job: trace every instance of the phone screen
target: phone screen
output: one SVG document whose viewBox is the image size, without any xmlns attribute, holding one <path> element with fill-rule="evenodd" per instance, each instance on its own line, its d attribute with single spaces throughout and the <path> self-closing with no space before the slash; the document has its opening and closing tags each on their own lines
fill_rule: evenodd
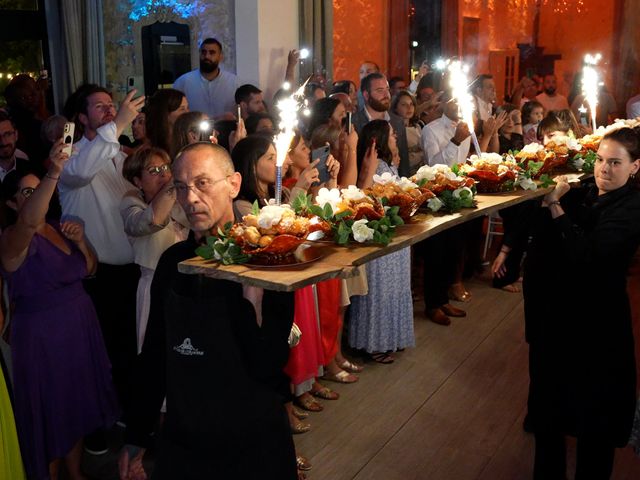
<svg viewBox="0 0 640 480">
<path fill-rule="evenodd" d="M 326 163 L 330 153 L 330 149 L 328 145 L 324 146 L 313 150 L 311 156 L 311 162 L 317 159 L 321 159 L 320 160 L 316 167 L 319 173 L 319 182 L 317 182 L 313 185 L 324 183 L 331 179 L 331 176 L 328 170 Z"/>
</svg>

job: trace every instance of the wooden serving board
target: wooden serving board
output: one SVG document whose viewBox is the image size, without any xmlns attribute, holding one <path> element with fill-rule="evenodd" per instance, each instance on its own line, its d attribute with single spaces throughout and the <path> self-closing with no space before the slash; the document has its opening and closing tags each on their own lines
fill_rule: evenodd
<svg viewBox="0 0 640 480">
<path fill-rule="evenodd" d="M 207 261 L 197 257 L 182 262 L 177 266 L 180 272 L 188 274 L 202 274 L 215 278 L 230 280 L 271 290 L 282 291 L 293 291 L 307 285 L 333 278 L 347 278 L 354 275 L 355 268 L 374 259 L 410 246 L 443 231 L 471 220 L 523 202 L 541 197 L 550 191 L 552 187 L 543 189 L 493 194 L 480 194 L 476 196 L 477 208 L 463 210 L 454 214 L 443 214 L 419 213 L 415 215 L 410 223 L 397 227 L 396 235 L 388 246 L 352 244 L 346 248 L 327 243 L 322 245 L 323 257 L 314 262 L 294 267 L 268 268 L 259 268 L 242 265 L 233 265 L 225 266 L 213 261 Z"/>
</svg>

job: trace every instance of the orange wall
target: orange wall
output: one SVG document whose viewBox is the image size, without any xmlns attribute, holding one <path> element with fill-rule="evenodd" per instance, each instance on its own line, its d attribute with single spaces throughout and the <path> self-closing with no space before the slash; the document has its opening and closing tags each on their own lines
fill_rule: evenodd
<svg viewBox="0 0 640 480">
<path fill-rule="evenodd" d="M 334 80 L 350 79 L 359 85 L 359 68 L 364 60 L 371 60 L 377 62 L 383 72 L 387 72 L 388 44 L 388 2 L 394 0 L 333 0 L 333 72 Z"/>
<path fill-rule="evenodd" d="M 540 20 L 540 45 L 545 47 L 545 53 L 557 53 L 562 55 L 562 60 L 556 62 L 556 73 L 561 80 L 563 76 L 568 77 L 582 68 L 582 62 L 585 54 L 600 52 L 603 57 L 600 63 L 606 85 L 613 89 L 612 79 L 613 69 L 610 63 L 613 59 L 615 4 L 614 0 L 593 0 L 586 2 L 588 6 L 586 13 L 570 15 L 554 13 L 551 8 L 547 7 L 542 9 Z"/>
<path fill-rule="evenodd" d="M 611 72 L 607 61 L 612 60 L 613 50 L 615 4 L 614 0 L 591 0 L 586 3 L 586 11 L 577 14 L 575 10 L 568 13 L 560 13 L 554 12 L 555 1 L 542 2 L 540 13 L 539 45 L 545 48 L 544 53 L 562 55 L 562 60 L 556 62 L 556 71 L 561 84 L 565 74 L 569 81 L 573 73 L 579 70 L 585 53 L 601 52 L 603 56 L 602 66 L 606 84 L 611 85 Z M 516 43 L 531 43 L 533 34 L 534 0 L 459 0 L 459 32 L 462 37 L 462 18 L 466 16 L 480 18 L 479 51 L 484 52 L 491 50 L 516 48 Z M 476 66 L 477 72 L 488 71 L 488 56 L 481 54 Z M 462 49 L 462 38 L 460 38 L 460 52 Z"/>
<path fill-rule="evenodd" d="M 531 0 L 460 0 L 459 11 L 459 32 L 462 37 L 463 26 L 463 17 L 480 18 L 479 49 L 481 53 L 475 66 L 476 73 L 488 72 L 488 50 L 516 49 L 517 43 L 530 43 L 533 29 L 533 12 Z M 462 38 L 460 38 L 460 50 L 462 50 Z"/>
</svg>

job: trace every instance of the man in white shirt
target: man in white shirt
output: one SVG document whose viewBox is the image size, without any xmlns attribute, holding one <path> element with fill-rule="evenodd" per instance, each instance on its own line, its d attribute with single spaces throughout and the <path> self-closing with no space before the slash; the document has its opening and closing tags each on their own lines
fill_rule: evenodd
<svg viewBox="0 0 640 480">
<path fill-rule="evenodd" d="M 469 154 L 471 141 L 469 128 L 467 124 L 459 120 L 458 107 L 454 100 L 449 100 L 445 105 L 443 115 L 438 119 L 431 122 L 424 127 L 422 131 L 422 146 L 426 156 L 425 163 L 432 166 L 436 164 L 445 164 L 451 166 L 455 164 L 464 163 Z"/>
<path fill-rule="evenodd" d="M 542 104 L 545 111 L 545 115 L 550 111 L 556 111 L 570 108 L 566 97 L 556 93 L 557 87 L 557 80 L 555 75 L 549 74 L 544 76 L 543 85 L 543 93 L 537 95 L 536 100 Z"/>
<path fill-rule="evenodd" d="M 95 277 L 85 282 L 85 287 L 94 302 L 111 362 L 113 378 L 121 403 L 126 404 L 128 389 L 128 374 L 137 351 L 136 342 L 136 292 L 140 269 L 135 265 L 133 251 L 124 231 L 119 205 L 124 194 L 135 187 L 122 177 L 122 165 L 126 156 L 121 152 L 118 137 L 137 115 L 144 103 L 144 96 L 133 100 L 134 90 L 125 97 L 117 113 L 109 91 L 96 85 L 82 86 L 76 99 L 78 126 L 84 133 L 83 138 L 74 145 L 72 154 L 61 173 L 58 187 L 64 217 L 73 217 L 83 221 L 86 235 L 98 257 L 99 263 Z"/>
<path fill-rule="evenodd" d="M 493 115 L 494 104 L 496 101 L 496 87 L 492 75 L 486 74 L 481 74 L 476 78 L 472 84 L 472 93 L 474 96 L 476 103 L 479 120 L 484 121 Z"/>
<path fill-rule="evenodd" d="M 230 118 L 235 115 L 234 94 L 239 85 L 236 75 L 220 68 L 220 64 L 224 58 L 221 42 L 214 38 L 207 38 L 202 43 L 200 49 L 200 67 L 181 76 L 175 81 L 173 88 L 182 91 L 186 96 L 191 111 L 200 111 L 206 113 L 210 118 L 217 119 Z"/>
</svg>

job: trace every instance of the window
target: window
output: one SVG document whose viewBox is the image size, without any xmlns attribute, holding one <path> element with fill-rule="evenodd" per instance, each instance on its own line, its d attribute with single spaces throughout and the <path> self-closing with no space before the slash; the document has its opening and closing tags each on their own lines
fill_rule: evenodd
<svg viewBox="0 0 640 480">
<path fill-rule="evenodd" d="M 49 70 L 47 31 L 45 17 L 44 0 L 0 0 L 0 105 L 4 105 L 4 99 L 3 92 L 12 77 L 20 73 L 27 73 L 37 78 L 45 70 Z"/>
</svg>

